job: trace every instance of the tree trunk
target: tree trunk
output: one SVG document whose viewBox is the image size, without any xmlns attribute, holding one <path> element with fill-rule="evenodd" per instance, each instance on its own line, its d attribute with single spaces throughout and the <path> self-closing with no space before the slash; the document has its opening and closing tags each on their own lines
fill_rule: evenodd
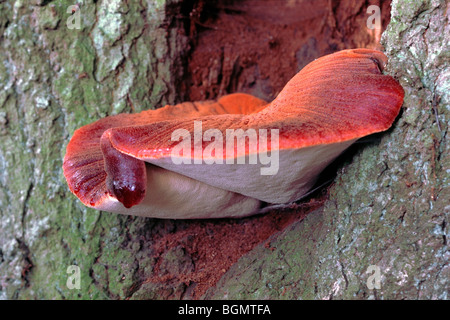
<svg viewBox="0 0 450 320">
<path fill-rule="evenodd" d="M 90 1 L 78 6 L 72 6 L 73 1 L 10 1 L 0 3 L 0 29 L 2 36 L 1 47 L 0 82 L 3 89 L 0 96 L 0 116 L 2 141 L 0 156 L 1 173 L 0 198 L 1 207 L 0 242 L 0 297 L 8 298 L 126 298 L 135 282 L 134 274 L 149 254 L 143 251 L 141 260 L 136 255 L 140 245 L 139 236 L 134 230 L 138 226 L 148 232 L 159 223 L 110 214 L 103 214 L 83 207 L 68 191 L 61 167 L 66 145 L 75 129 L 96 119 L 121 112 L 137 112 L 180 100 L 175 90 L 182 71 L 182 59 L 187 47 L 187 38 L 183 34 L 182 21 L 175 18 L 180 8 L 176 1 L 150 1 L 144 5 L 138 1 L 129 2 L 108 0 L 94 3 Z M 68 268 L 73 265 L 78 266 L 80 273 L 80 289 L 68 289 Z"/>
<path fill-rule="evenodd" d="M 392 128 L 378 140 L 360 148 L 350 161 L 341 168 L 323 208 L 309 215 L 302 221 L 294 223 L 282 232 L 271 237 L 267 244 L 259 246 L 238 261 L 206 296 L 210 298 L 250 299 L 449 299 L 450 280 L 448 236 L 450 206 L 448 133 L 450 109 L 449 7 L 446 1 L 422 1 L 414 2 L 399 0 L 392 2 L 391 21 L 382 41 L 390 60 L 387 72 L 399 79 L 406 92 L 403 111 Z"/>
<path fill-rule="evenodd" d="M 308 62 L 321 55 L 354 46 L 376 47 L 375 36 L 365 28 L 367 1 L 352 1 L 352 6 L 345 7 L 337 1 L 323 1 L 322 11 L 301 23 L 312 26 L 310 33 L 302 31 L 295 18 L 272 16 L 281 12 L 224 0 L 223 7 L 213 7 L 206 1 L 86 1 L 76 6 L 70 1 L 36 1 L 0 1 L 0 85 L 0 299 L 187 299 L 210 298 L 251 299 L 297 299 L 366 298 L 383 299 L 447 299 L 450 277 L 448 264 L 449 166 L 447 134 L 449 119 L 449 8 L 445 0 L 393 1 L 390 23 L 382 41 L 390 61 L 387 72 L 399 80 L 406 92 L 403 110 L 392 129 L 355 148 L 344 157 L 334 183 L 326 195 L 264 215 L 240 220 L 194 221 L 157 220 L 100 212 L 84 207 L 68 190 L 61 168 L 66 146 L 75 129 L 107 115 L 155 108 L 189 99 L 207 99 L 237 91 L 249 92 L 265 99 L 272 99 L 292 75 Z M 227 21 L 245 16 L 254 24 L 240 29 Z M 221 28 L 248 36 L 233 37 L 240 46 L 232 47 Z M 382 13 L 390 9 L 378 2 Z M 257 37 L 250 33 L 264 27 Z M 384 14 L 382 24 L 387 24 L 388 16 Z M 312 10 L 305 4 L 301 12 Z"/>
</svg>

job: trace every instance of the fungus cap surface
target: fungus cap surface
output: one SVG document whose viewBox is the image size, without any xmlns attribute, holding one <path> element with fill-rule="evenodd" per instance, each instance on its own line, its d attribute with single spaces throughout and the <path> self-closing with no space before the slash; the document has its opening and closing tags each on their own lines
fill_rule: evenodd
<svg viewBox="0 0 450 320">
<path fill-rule="evenodd" d="M 67 147 L 63 168 L 70 190 L 86 205 L 100 210 L 162 218 L 198 218 L 244 216 L 257 212 L 261 201 L 271 203 L 285 203 L 296 200 L 309 191 L 321 171 L 358 138 L 389 129 L 398 114 L 403 101 L 403 88 L 391 77 L 381 73 L 387 59 L 383 53 L 367 49 L 343 50 L 313 61 L 290 80 L 271 104 L 250 95 L 240 93 L 227 95 L 215 101 L 186 102 L 136 114 L 122 114 L 105 118 L 76 130 Z M 208 132 L 223 136 L 223 148 L 210 152 L 211 139 L 192 140 L 191 152 L 176 159 L 172 153 L 180 142 L 172 140 L 172 134 L 181 129 L 194 138 L 200 122 L 202 133 Z M 254 133 L 256 143 L 245 143 L 243 148 L 226 149 L 228 130 L 243 130 L 244 142 L 251 140 L 250 133 Z M 268 165 L 262 161 L 250 165 L 250 158 L 262 159 L 269 154 L 278 156 L 277 169 L 270 174 L 261 174 Z"/>
</svg>

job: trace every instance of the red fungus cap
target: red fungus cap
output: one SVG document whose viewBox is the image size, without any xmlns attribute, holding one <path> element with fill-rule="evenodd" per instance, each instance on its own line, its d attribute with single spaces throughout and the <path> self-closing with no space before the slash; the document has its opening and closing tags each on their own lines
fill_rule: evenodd
<svg viewBox="0 0 450 320">
<path fill-rule="evenodd" d="M 319 173 L 344 150 L 359 138 L 388 129 L 394 121 L 403 103 L 404 90 L 392 77 L 381 73 L 388 59 L 382 52 L 366 49 L 343 50 L 313 61 L 290 80 L 274 101 L 270 103 L 246 94 L 230 94 L 215 101 L 186 102 L 136 114 L 122 114 L 105 118 L 76 130 L 68 145 L 63 167 L 70 190 L 86 205 L 100 210 L 164 218 L 193 218 L 243 216 L 256 212 L 260 202 L 283 203 L 296 200 L 309 191 Z M 203 140 L 192 145 L 188 157 L 193 161 L 180 164 L 174 162 L 173 152 L 179 142 L 172 139 L 172 134 L 181 129 L 193 138 L 200 122 L 203 133 L 209 130 L 226 137 L 230 129 L 237 130 L 242 129 L 244 133 L 255 132 L 257 144 L 246 143 L 244 148 L 233 147 L 233 152 L 227 149 L 225 138 L 219 155 L 216 149 L 213 157 L 216 164 L 207 164 L 205 154 L 211 142 Z M 239 164 L 238 158 L 249 160 L 254 155 L 261 158 L 268 152 L 279 155 L 278 169 L 272 174 L 261 174 L 264 163 Z M 271 133 L 263 138 L 264 131 Z"/>
</svg>

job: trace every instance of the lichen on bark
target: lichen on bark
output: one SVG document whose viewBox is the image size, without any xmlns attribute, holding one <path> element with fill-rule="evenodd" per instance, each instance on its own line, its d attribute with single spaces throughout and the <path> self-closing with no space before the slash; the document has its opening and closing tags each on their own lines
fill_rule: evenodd
<svg viewBox="0 0 450 320">
<path fill-rule="evenodd" d="M 198 257 L 181 245 L 192 243 L 191 249 L 201 245 L 201 241 L 187 231 L 193 226 L 202 231 L 206 242 L 216 240 L 227 230 L 241 230 L 239 237 L 245 239 L 248 226 L 242 221 L 193 223 L 138 218 L 98 212 L 82 206 L 67 188 L 61 168 L 65 147 L 75 129 L 102 117 L 121 112 L 136 112 L 178 102 L 189 94 L 177 90 L 184 87 L 186 54 L 189 49 L 187 30 L 202 21 L 187 23 L 196 16 L 189 2 L 171 0 L 163 1 L 78 1 L 80 28 L 69 29 L 66 21 L 78 13 L 68 10 L 74 1 L 18 1 L 0 1 L 0 86 L 0 299 L 169 299 L 192 298 L 198 276 L 175 278 L 174 273 L 190 274 L 202 266 Z M 450 277 L 448 267 L 449 165 L 447 136 L 449 120 L 449 43 L 448 4 L 443 0 L 397 1 L 392 2 L 391 21 L 383 40 L 390 62 L 386 72 L 398 78 L 406 92 L 403 111 L 391 130 L 356 148 L 342 165 L 323 208 L 292 224 L 246 254 L 229 270 L 214 270 L 223 277 L 202 298 L 334 299 L 339 298 L 447 298 Z M 370 289 L 367 285 L 369 266 L 378 266 L 381 274 L 381 289 Z M 80 267 L 81 289 L 70 289 L 68 268 L 71 264 Z M 213 260 L 217 253 L 206 245 L 203 260 Z M 237 256 L 249 250 L 236 240 Z M 324 46 L 330 51 L 335 45 L 335 39 Z M 298 58 L 293 50 L 292 60 Z"/>
<path fill-rule="evenodd" d="M 167 10 L 179 11 L 178 1 L 125 2 L 121 1 L 79 2 L 72 11 L 73 1 L 1 1 L 0 6 L 1 61 L 0 66 L 0 132 L 2 140 L 0 147 L 0 298 L 63 299 L 126 298 L 136 285 L 137 252 L 140 248 L 124 238 L 125 231 L 147 223 L 123 216 L 104 214 L 80 206 L 66 187 L 61 167 L 66 144 L 76 128 L 106 115 L 155 108 L 167 103 L 175 103 L 179 98 L 173 89 L 181 68 L 181 58 L 187 48 L 186 38 L 173 15 L 166 15 Z M 80 289 L 69 290 L 67 268 L 72 265 L 80 266 L 82 283 Z M 67 20 L 79 18 L 78 27 L 71 28 Z"/>
<path fill-rule="evenodd" d="M 206 298 L 252 299 L 448 299 L 450 281 L 448 237 L 449 233 L 449 147 L 447 138 L 450 112 L 449 105 L 450 52 L 449 43 L 449 10 L 447 1 L 412 1 L 397 0 L 392 2 L 391 21 L 383 37 L 383 43 L 390 61 L 386 72 L 396 77 L 405 89 L 406 94 L 402 113 L 392 128 L 372 142 L 359 148 L 356 154 L 342 166 L 323 209 L 310 215 L 271 239 L 269 246 L 259 246 L 238 261 L 213 289 L 206 294 Z M 374 287 L 372 283 L 375 268 L 379 269 L 380 287 Z"/>
</svg>

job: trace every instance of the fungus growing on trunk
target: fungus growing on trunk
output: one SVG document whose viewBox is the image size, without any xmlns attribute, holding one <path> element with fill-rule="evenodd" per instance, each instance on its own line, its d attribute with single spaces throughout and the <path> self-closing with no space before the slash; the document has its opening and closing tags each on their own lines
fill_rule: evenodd
<svg viewBox="0 0 450 320">
<path fill-rule="evenodd" d="M 121 114 L 104 118 L 76 130 L 67 147 L 63 168 L 70 190 L 86 205 L 95 209 L 126 214 L 163 218 L 198 218 L 243 217 L 257 212 L 261 203 L 286 203 L 297 200 L 310 190 L 322 170 L 357 139 L 389 128 L 398 114 L 403 101 L 404 90 L 391 76 L 381 74 L 387 59 L 383 53 L 367 49 L 352 49 L 338 52 L 313 61 L 290 80 L 274 101 L 268 103 L 250 95 L 240 93 L 227 95 L 215 101 L 186 102 L 136 114 Z"/>
</svg>

